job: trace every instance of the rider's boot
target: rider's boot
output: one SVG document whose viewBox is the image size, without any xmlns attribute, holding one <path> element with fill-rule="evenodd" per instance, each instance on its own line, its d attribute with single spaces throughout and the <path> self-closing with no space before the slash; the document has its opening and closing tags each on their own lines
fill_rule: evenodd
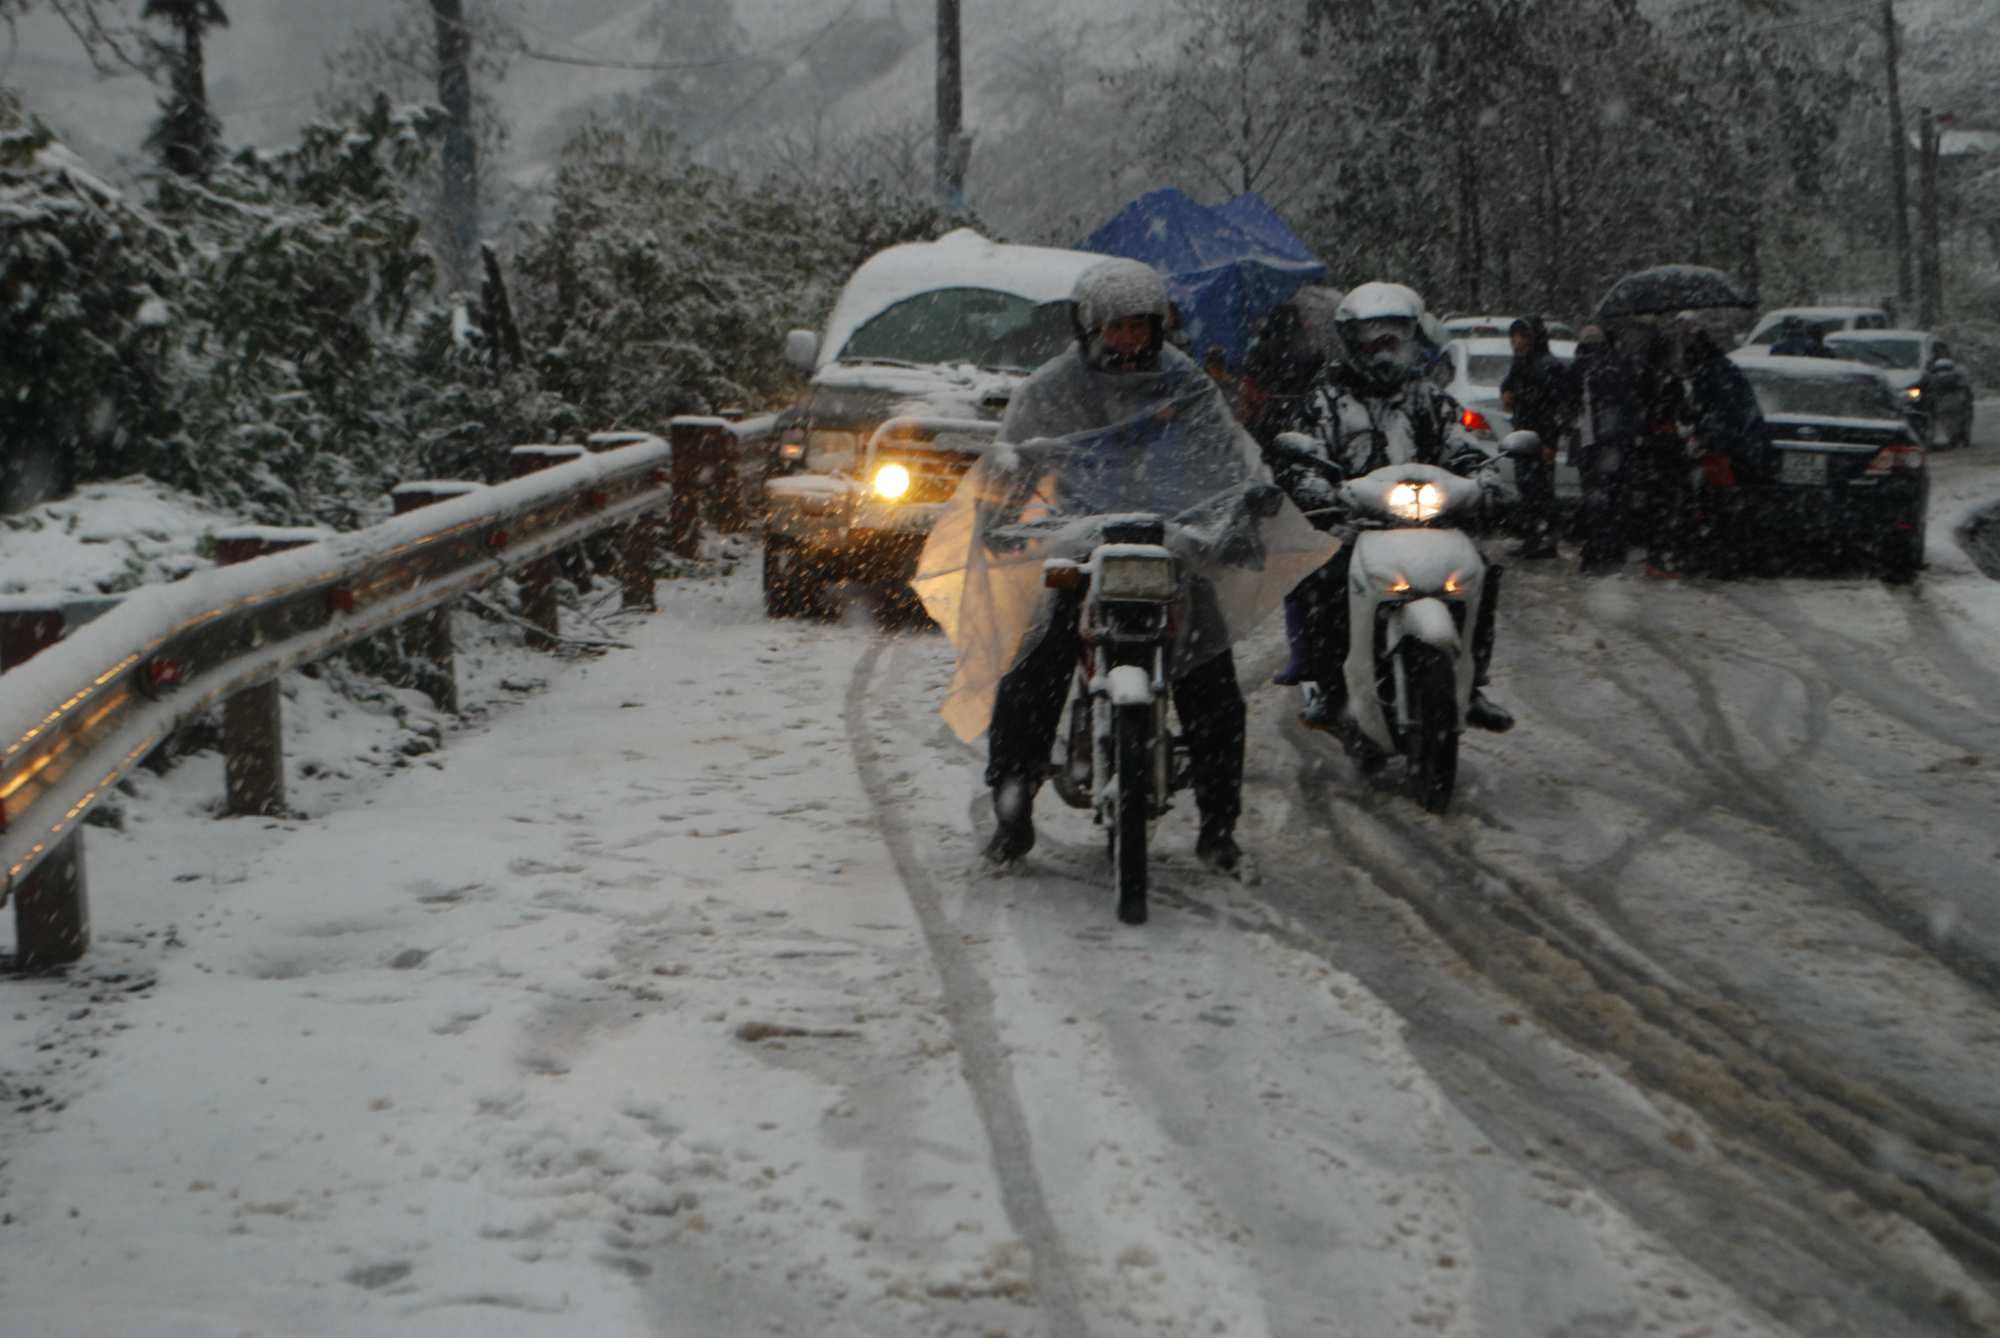
<svg viewBox="0 0 2000 1338">
<path fill-rule="evenodd" d="M 1203 818 L 1196 846 L 1197 857 L 1208 868 L 1218 873 L 1235 874 L 1242 864 L 1242 852 L 1233 837 L 1234 817 L 1210 816 Z"/>
<path fill-rule="evenodd" d="M 1005 864 L 1024 857 L 1034 846 L 1036 838 L 1032 817 L 1033 800 L 1038 786 L 1025 778 L 1013 777 L 1001 781 L 993 787 L 993 802 L 997 824 L 995 832 L 983 853 L 987 860 L 996 864 Z"/>
<path fill-rule="evenodd" d="M 1466 723 L 1473 727 L 1495 733 L 1506 733 L 1514 727 L 1515 719 L 1511 712 L 1487 699 L 1481 691 L 1476 690 L 1472 693 L 1466 714 Z"/>
</svg>

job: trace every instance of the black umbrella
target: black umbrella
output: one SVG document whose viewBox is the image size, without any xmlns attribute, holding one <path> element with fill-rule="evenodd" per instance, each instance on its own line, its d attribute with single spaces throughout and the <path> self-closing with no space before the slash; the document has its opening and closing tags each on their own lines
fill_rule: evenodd
<svg viewBox="0 0 2000 1338">
<path fill-rule="evenodd" d="M 1624 317 L 1718 307 L 1754 307 L 1759 304 L 1757 296 L 1717 269 L 1688 265 L 1668 265 L 1635 273 L 1618 280 L 1601 300 L 1593 319 Z"/>
</svg>

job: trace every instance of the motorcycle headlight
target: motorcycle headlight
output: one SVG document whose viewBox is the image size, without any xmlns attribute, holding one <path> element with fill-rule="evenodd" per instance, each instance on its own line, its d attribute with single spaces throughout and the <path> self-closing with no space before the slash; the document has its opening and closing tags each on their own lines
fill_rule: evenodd
<svg viewBox="0 0 2000 1338">
<path fill-rule="evenodd" d="M 1397 519 L 1414 522 L 1424 522 L 1434 518 L 1444 510 L 1446 500 L 1442 489 L 1429 482 L 1413 483 L 1403 482 L 1390 487 L 1385 500 L 1387 508 Z"/>
<path fill-rule="evenodd" d="M 1097 592 L 1100 599 L 1168 602 L 1175 596 L 1175 583 L 1172 559 L 1164 555 L 1106 555 L 1098 560 Z"/>
<path fill-rule="evenodd" d="M 873 487 L 876 493 L 887 500 L 894 500 L 903 496 L 909 491 L 911 484 L 911 475 L 903 465 L 889 464 L 879 469 L 874 476 Z"/>
</svg>

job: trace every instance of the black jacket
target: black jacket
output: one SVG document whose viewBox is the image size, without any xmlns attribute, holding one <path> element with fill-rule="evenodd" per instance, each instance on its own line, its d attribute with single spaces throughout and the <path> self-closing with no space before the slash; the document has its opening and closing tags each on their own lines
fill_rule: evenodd
<svg viewBox="0 0 2000 1338">
<path fill-rule="evenodd" d="M 1538 433 L 1547 449 L 1557 447 L 1561 434 L 1574 416 L 1577 396 L 1571 370 L 1550 352 L 1547 333 L 1539 318 L 1527 318 L 1521 322 L 1529 328 L 1531 343 L 1528 353 L 1516 357 L 1501 387 L 1503 396 L 1511 396 L 1513 427 Z"/>
<path fill-rule="evenodd" d="M 1641 408 L 1639 374 L 1632 360 L 1600 344 L 1599 351 L 1580 352 L 1571 369 L 1577 400 L 1577 448 L 1575 463 L 1580 469 L 1593 469 L 1613 451 L 1622 452 L 1640 429 Z"/>
</svg>

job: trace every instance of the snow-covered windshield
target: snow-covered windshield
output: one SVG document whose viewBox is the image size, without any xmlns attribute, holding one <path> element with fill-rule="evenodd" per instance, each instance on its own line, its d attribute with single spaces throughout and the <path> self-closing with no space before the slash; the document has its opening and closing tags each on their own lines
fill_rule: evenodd
<svg viewBox="0 0 2000 1338">
<path fill-rule="evenodd" d="M 1827 418 L 1900 419 L 1900 410 L 1888 386 L 1875 376 L 1794 376 L 1776 369 L 1746 369 L 1760 406 L 1766 415 Z"/>
<path fill-rule="evenodd" d="M 838 356 L 844 361 L 887 361 L 914 364 L 960 364 L 1031 370 L 1061 352 L 1073 340 L 1066 301 L 1038 303 L 1016 295 L 988 289 L 966 287 L 935 290 L 900 301 L 867 321 L 851 336 Z"/>
<path fill-rule="evenodd" d="M 1915 339 L 1879 339 L 1834 341 L 1829 345 L 1838 356 L 1880 367 L 1895 369 L 1915 369 L 1921 365 L 1922 341 Z"/>
</svg>

